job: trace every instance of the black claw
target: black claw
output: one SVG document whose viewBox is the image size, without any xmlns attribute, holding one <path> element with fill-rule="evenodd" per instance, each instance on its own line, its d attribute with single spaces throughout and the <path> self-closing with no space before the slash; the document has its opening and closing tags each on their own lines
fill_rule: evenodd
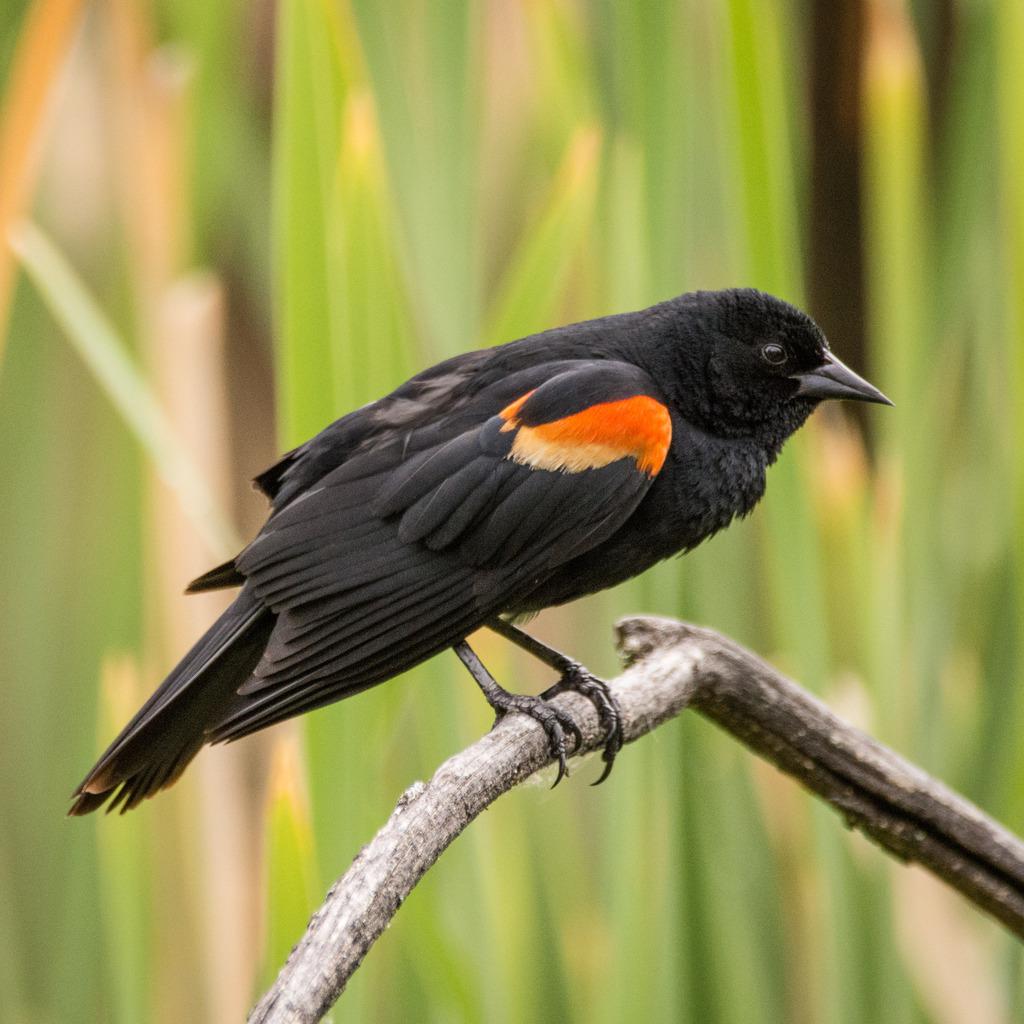
<svg viewBox="0 0 1024 1024">
<path fill-rule="evenodd" d="M 591 701 L 597 712 L 603 729 L 604 745 L 602 756 L 605 766 L 600 776 L 592 785 L 599 785 L 606 780 L 611 772 L 616 757 L 624 743 L 621 713 L 618 703 L 606 682 L 591 674 L 580 665 L 573 663 L 563 674 L 558 682 L 542 694 L 543 699 L 548 700 L 560 693 L 574 691 Z M 577 750 L 581 743 L 577 740 Z"/>
<path fill-rule="evenodd" d="M 617 754 L 621 749 L 623 744 L 622 740 L 621 727 L 618 733 L 618 738 L 608 741 L 602 754 L 602 760 L 606 763 L 601 775 L 590 785 L 597 786 L 603 783 L 609 776 L 612 770 Z"/>
<path fill-rule="evenodd" d="M 566 755 L 564 747 L 564 737 L 559 735 L 557 750 L 558 770 L 556 777 L 550 788 L 553 789 L 561 782 L 563 778 L 568 776 L 568 768 Z"/>
<path fill-rule="evenodd" d="M 515 626 L 499 617 L 488 622 L 489 628 L 508 639 L 547 665 L 560 673 L 560 680 L 540 696 L 545 701 L 570 690 L 577 692 L 591 701 L 597 712 L 603 731 L 603 751 L 604 769 L 594 785 L 600 784 L 608 777 L 617 755 L 624 744 L 621 710 L 607 683 L 589 673 L 583 666 L 525 633 Z M 575 736 L 577 752 L 582 748 L 582 736 L 573 722 L 571 727 L 565 727 Z M 474 673 L 486 694 L 494 688 L 492 679 L 487 685 Z"/>
<path fill-rule="evenodd" d="M 558 771 L 552 788 L 569 775 L 567 760 L 566 735 L 571 736 L 574 742 L 573 752 L 579 751 L 583 745 L 583 735 L 577 724 L 569 713 L 549 705 L 544 697 L 537 697 L 513 694 L 504 694 L 501 705 L 496 708 L 495 725 L 510 712 L 518 712 L 526 715 L 542 726 L 548 738 L 550 755 L 558 762 Z"/>
<path fill-rule="evenodd" d="M 544 647 L 514 627 L 500 621 L 492 624 L 492 628 L 512 639 L 562 673 L 559 681 L 538 697 L 509 693 L 498 684 L 464 641 L 455 645 L 453 649 L 466 666 L 496 713 L 495 726 L 508 712 L 519 712 L 532 718 L 543 728 L 548 738 L 550 755 L 558 764 L 558 770 L 552 789 L 568 774 L 566 735 L 571 736 L 574 742 L 573 753 L 581 753 L 584 743 L 582 731 L 569 713 L 548 702 L 562 692 L 575 691 L 591 701 L 596 710 L 603 729 L 603 751 L 604 769 L 594 785 L 602 783 L 609 775 L 617 755 L 624 743 L 621 711 L 606 682 L 591 674 L 582 666 L 561 654 Z"/>
<path fill-rule="evenodd" d="M 602 756 L 605 761 L 605 766 L 597 780 L 591 783 L 591 786 L 597 786 L 603 783 L 609 776 L 613 767 L 615 758 L 614 756 Z"/>
<path fill-rule="evenodd" d="M 575 722 L 571 717 L 566 716 L 566 720 L 561 722 L 563 729 L 569 733 L 572 737 L 574 742 L 573 753 L 579 752 L 582 749 L 584 740 L 581 731 Z"/>
</svg>

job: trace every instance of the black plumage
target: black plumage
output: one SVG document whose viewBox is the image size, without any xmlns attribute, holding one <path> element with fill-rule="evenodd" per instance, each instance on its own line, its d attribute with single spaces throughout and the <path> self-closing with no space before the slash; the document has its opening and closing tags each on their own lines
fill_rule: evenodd
<svg viewBox="0 0 1024 1024">
<path fill-rule="evenodd" d="M 522 635 L 505 620 L 613 585 L 702 540 L 751 510 L 764 492 L 766 469 L 820 400 L 833 397 L 885 402 L 886 398 L 833 357 L 817 325 L 795 307 L 751 289 L 685 295 L 642 311 L 569 325 L 499 347 L 458 356 L 419 374 L 385 397 L 340 419 L 256 478 L 273 507 L 264 529 L 237 557 L 192 582 L 190 591 L 241 586 L 237 599 L 167 678 L 76 789 L 71 814 L 87 813 L 107 801 L 126 809 L 174 781 L 204 743 L 230 740 L 375 685 L 448 648 L 456 648 L 498 712 L 521 709 L 541 721 L 564 768 L 565 738 L 576 726 L 539 699 L 505 695 L 463 644 L 468 634 L 487 624 L 541 656 L 597 703 L 609 729 L 608 763 L 617 749 L 615 703 L 578 665 Z"/>
</svg>

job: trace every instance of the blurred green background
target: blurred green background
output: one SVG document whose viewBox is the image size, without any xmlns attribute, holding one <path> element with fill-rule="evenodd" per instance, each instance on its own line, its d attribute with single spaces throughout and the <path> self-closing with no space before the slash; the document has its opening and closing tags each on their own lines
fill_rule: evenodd
<svg viewBox="0 0 1024 1024">
<path fill-rule="evenodd" d="M 0 707 L 0 1016 L 6 1022 L 235 1021 L 274 974 L 328 884 L 385 819 L 401 790 L 489 727 L 488 708 L 450 654 L 386 686 L 234 747 L 204 752 L 177 788 L 124 817 L 65 820 L 66 796 L 108 740 L 216 612 L 219 596 L 182 598 L 182 586 L 257 529 L 264 507 L 246 481 L 287 448 L 438 358 L 552 325 L 640 306 L 695 288 L 753 284 L 808 307 L 842 356 L 895 398 L 895 410 L 822 410 L 787 449 L 756 514 L 693 554 L 618 590 L 538 618 L 535 631 L 607 675 L 616 672 L 610 623 L 637 610 L 684 616 L 729 632 L 1018 831 L 1024 830 L 1024 622 L 1024 5 L 1018 0 L 674 0 L 401 0 L 9 0 L 0 7 Z M 539 784 L 506 796 L 456 843 L 403 907 L 333 1013 L 337 1021 L 1007 1022 L 1024 1016 L 1021 952 L 1000 930 L 920 872 L 893 863 L 711 725 L 688 715 L 624 752 L 608 785 L 590 790 L 591 763 L 552 793 Z M 547 678 L 493 637 L 479 638 L 484 658 L 512 688 L 539 691 Z"/>
</svg>

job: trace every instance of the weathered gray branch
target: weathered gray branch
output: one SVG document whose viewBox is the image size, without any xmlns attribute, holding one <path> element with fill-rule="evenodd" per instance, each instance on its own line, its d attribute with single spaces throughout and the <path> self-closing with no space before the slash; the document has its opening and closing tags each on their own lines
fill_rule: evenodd
<svg viewBox="0 0 1024 1024">
<path fill-rule="evenodd" d="M 626 741 L 633 741 L 689 706 L 702 713 L 837 808 L 848 822 L 900 859 L 917 861 L 1003 923 L 1012 933 L 1024 939 L 1024 844 L 961 797 L 868 736 L 840 720 L 820 702 L 746 650 L 715 632 L 664 619 L 634 618 L 618 623 L 618 645 L 631 666 L 612 684 L 623 712 Z M 321 1019 L 411 890 L 451 842 L 488 804 L 551 761 L 543 731 L 523 716 L 510 716 L 489 734 L 444 763 L 428 783 L 417 782 L 404 793 L 390 819 L 332 888 L 273 985 L 252 1012 L 250 1022 L 309 1022 Z M 556 698 L 577 717 L 588 751 L 600 746 L 599 723 L 590 704 L 572 693 Z"/>
</svg>

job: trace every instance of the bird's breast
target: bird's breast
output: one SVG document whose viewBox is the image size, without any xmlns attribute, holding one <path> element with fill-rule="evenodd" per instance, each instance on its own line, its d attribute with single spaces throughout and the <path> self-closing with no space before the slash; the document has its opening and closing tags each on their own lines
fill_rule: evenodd
<svg viewBox="0 0 1024 1024">
<path fill-rule="evenodd" d="M 673 442 L 662 470 L 634 513 L 612 537 L 557 569 L 533 591 L 517 610 L 532 610 L 563 603 L 633 578 L 663 559 L 697 546 L 740 516 L 748 514 L 764 493 L 767 457 L 760 449 L 743 441 L 714 439 L 683 424 L 673 424 Z"/>
</svg>

